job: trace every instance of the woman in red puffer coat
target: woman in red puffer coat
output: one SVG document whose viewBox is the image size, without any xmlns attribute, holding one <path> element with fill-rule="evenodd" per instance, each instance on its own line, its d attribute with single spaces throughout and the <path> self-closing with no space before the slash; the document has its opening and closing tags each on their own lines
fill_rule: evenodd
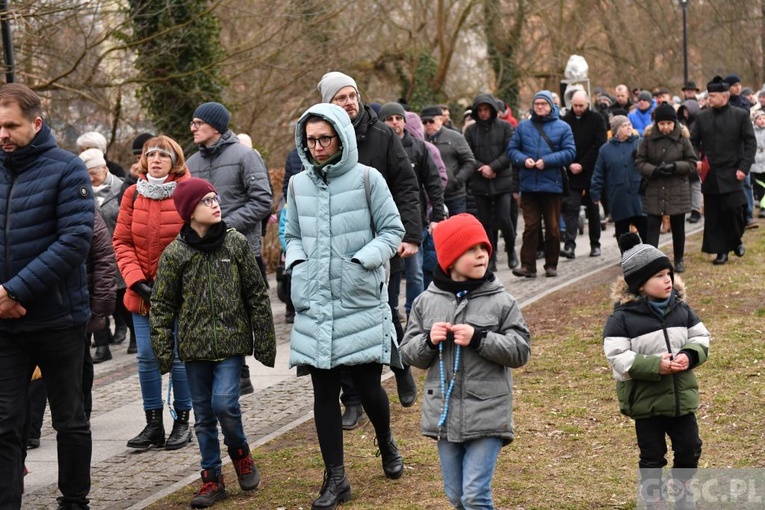
<svg viewBox="0 0 765 510">
<path fill-rule="evenodd" d="M 143 431 L 127 443 L 128 447 L 142 449 L 161 447 L 171 450 L 183 447 L 190 441 L 189 414 L 192 406 L 187 381 L 185 367 L 176 354 L 171 373 L 171 382 L 175 396 L 174 406 L 175 410 L 173 428 L 166 442 L 163 420 L 162 379 L 151 345 L 149 325 L 150 302 L 152 287 L 160 257 L 164 249 L 179 233 L 183 223 L 175 208 L 172 196 L 177 184 L 189 178 L 182 149 L 174 140 L 164 135 L 147 140 L 144 145 L 140 161 L 138 182 L 127 189 L 123 197 L 113 239 L 118 266 L 127 287 L 124 299 L 125 307 L 132 312 L 136 336 L 139 378 L 147 424 Z"/>
</svg>

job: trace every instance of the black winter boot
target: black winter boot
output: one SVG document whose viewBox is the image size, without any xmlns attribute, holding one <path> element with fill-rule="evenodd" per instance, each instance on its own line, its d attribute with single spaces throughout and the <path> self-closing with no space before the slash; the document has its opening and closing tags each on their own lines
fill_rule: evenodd
<svg viewBox="0 0 765 510">
<path fill-rule="evenodd" d="M 100 346 L 96 347 L 96 350 L 92 358 L 94 364 L 98 364 L 112 359 L 112 355 L 110 349 L 108 345 L 103 345 L 105 346 Z"/>
<path fill-rule="evenodd" d="M 376 442 L 379 449 L 376 455 L 382 457 L 382 466 L 386 477 L 392 479 L 397 479 L 402 476 L 404 468 L 403 459 L 396 445 L 391 432 L 386 433 L 388 434 L 376 437 Z"/>
<path fill-rule="evenodd" d="M 165 450 L 174 450 L 179 449 L 187 445 L 191 440 L 191 432 L 189 424 L 189 420 L 190 410 L 180 410 L 176 409 L 176 413 L 177 417 L 174 421 L 172 429 L 165 446 Z"/>
<path fill-rule="evenodd" d="M 112 340 L 112 344 L 119 344 L 123 343 L 127 336 L 127 325 L 124 319 L 120 313 L 115 313 L 113 317 L 114 317 L 115 327 L 115 331 Z"/>
<path fill-rule="evenodd" d="M 139 449 L 147 449 L 151 447 L 161 447 L 165 445 L 165 435 L 163 423 L 162 409 L 145 410 L 147 425 L 139 435 L 128 441 L 127 447 Z"/>
<path fill-rule="evenodd" d="M 137 348 L 136 341 L 133 334 L 131 332 L 129 344 L 127 350 L 127 354 L 136 354 L 137 352 Z"/>
<path fill-rule="evenodd" d="M 242 490 L 247 491 L 256 489 L 260 482 L 260 475 L 255 465 L 250 452 L 249 446 L 246 443 L 241 447 L 229 452 L 233 464 L 237 475 L 239 485 Z"/>
<path fill-rule="evenodd" d="M 339 503 L 345 502 L 351 500 L 351 490 L 350 485 L 345 475 L 344 466 L 327 466 L 324 473 L 324 481 L 318 498 L 312 504 L 312 510 L 334 510 Z"/>
<path fill-rule="evenodd" d="M 196 508 L 208 508 L 218 501 L 226 498 L 229 495 L 225 489 L 224 479 L 222 474 L 217 475 L 208 470 L 201 471 L 202 485 L 190 503 L 191 507 Z"/>
</svg>

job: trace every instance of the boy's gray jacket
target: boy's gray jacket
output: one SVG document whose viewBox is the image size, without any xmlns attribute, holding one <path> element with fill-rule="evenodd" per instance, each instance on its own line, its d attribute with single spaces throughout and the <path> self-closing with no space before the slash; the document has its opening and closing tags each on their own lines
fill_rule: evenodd
<svg viewBox="0 0 765 510">
<path fill-rule="evenodd" d="M 391 356 L 396 343 L 388 298 L 384 264 L 392 257 L 402 240 L 404 229 L 395 203 L 382 175 L 375 169 L 359 164 L 355 133 L 349 117 L 343 109 L 335 105 L 324 103 L 309 108 L 301 117 L 296 128 L 296 145 L 305 170 L 294 176 L 288 193 L 287 220 L 285 231 L 286 251 L 285 267 L 291 271 L 291 296 L 296 312 L 290 340 L 291 347 L 290 366 L 330 369 L 337 366 L 371 363 L 398 364 L 398 354 Z M 309 160 L 310 153 L 303 138 L 305 120 L 310 116 L 320 116 L 334 127 L 342 147 L 341 159 L 317 171 Z M 365 169 L 368 169 L 371 212 L 365 190 Z M 376 233 L 371 232 L 373 222 Z"/>
<path fill-rule="evenodd" d="M 461 347 L 460 362 L 448 407 L 447 420 L 440 435 L 451 442 L 461 442 L 484 437 L 501 437 L 506 445 L 514 439 L 513 422 L 512 368 L 522 367 L 530 357 L 530 333 L 515 300 L 495 278 L 471 292 L 458 301 L 454 294 L 440 289 L 433 284 L 413 303 L 408 326 L 401 348 L 402 360 L 407 364 L 428 370 L 425 382 L 422 404 L 422 434 L 435 438 L 439 437 L 438 423 L 441 415 L 442 399 L 438 349 L 431 348 L 427 341 L 432 325 L 437 322 L 448 322 L 452 324 L 469 324 L 477 330 L 487 330 L 486 334 L 477 348 Z M 443 342 L 443 362 L 447 389 L 453 372 L 456 345 L 450 340 Z"/>
<path fill-rule="evenodd" d="M 638 297 L 628 292 L 626 282 L 620 278 L 613 290 L 613 296 L 617 301 L 613 314 L 609 318 L 604 329 L 604 350 L 616 381 L 616 388 L 621 413 L 634 419 L 658 416 L 678 417 L 696 411 L 699 401 L 698 382 L 692 369 L 672 374 L 663 375 L 659 373 L 661 354 L 671 352 L 674 356 L 683 351 L 691 351 L 696 354 L 696 367 L 707 360 L 710 334 L 699 318 L 684 300 L 684 286 L 679 277 L 675 276 L 674 289 L 664 316 L 660 318 L 645 297 Z M 688 358 L 694 362 L 692 355 Z"/>
<path fill-rule="evenodd" d="M 214 251 L 206 252 L 192 248 L 183 239 L 183 232 L 164 250 L 159 263 L 151 301 L 150 325 L 152 345 L 161 373 L 168 373 L 172 367 L 174 340 L 173 330 L 177 319 L 177 333 L 178 355 L 182 361 L 220 361 L 238 355 L 252 355 L 265 366 L 274 367 L 276 344 L 272 313 L 268 293 L 254 257 L 244 236 L 230 228 L 222 245 Z"/>
</svg>

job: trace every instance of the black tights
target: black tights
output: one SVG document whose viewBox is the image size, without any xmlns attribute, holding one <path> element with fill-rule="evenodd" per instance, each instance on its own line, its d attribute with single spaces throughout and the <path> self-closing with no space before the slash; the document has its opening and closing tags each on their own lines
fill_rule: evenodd
<svg viewBox="0 0 765 510">
<path fill-rule="evenodd" d="M 682 260 L 684 256 L 685 234 L 685 214 L 670 215 L 670 225 L 673 243 L 673 255 L 675 261 Z M 660 230 L 662 223 L 662 216 L 654 215 L 647 215 L 647 237 L 644 242 L 658 248 L 660 234 Z"/>
<path fill-rule="evenodd" d="M 343 434 L 340 401 L 339 403 L 341 369 L 346 371 L 351 375 L 355 388 L 358 392 L 365 411 L 373 425 L 377 436 L 387 435 L 390 431 L 390 412 L 388 396 L 381 384 L 382 365 L 375 363 L 360 365 L 348 365 L 326 370 L 310 368 L 314 394 L 314 411 L 316 428 L 323 459 L 326 466 L 343 466 Z"/>
</svg>

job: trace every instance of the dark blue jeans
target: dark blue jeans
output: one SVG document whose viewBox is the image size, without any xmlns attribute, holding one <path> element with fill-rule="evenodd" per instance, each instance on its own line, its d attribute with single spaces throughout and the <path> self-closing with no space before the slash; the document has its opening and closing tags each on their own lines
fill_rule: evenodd
<svg viewBox="0 0 765 510">
<path fill-rule="evenodd" d="M 218 429 L 219 423 L 224 438 L 224 442 L 229 451 L 235 451 L 247 443 L 241 416 L 239 380 L 243 356 L 236 356 L 220 361 L 190 361 L 185 363 L 187 377 L 193 405 L 195 420 L 195 430 L 202 458 L 201 463 L 202 470 L 209 470 L 217 474 L 221 473 L 221 462 Z"/>
<path fill-rule="evenodd" d="M 27 393 L 34 365 L 40 366 L 48 395 L 53 427 L 57 432 L 58 486 L 62 496 L 58 500 L 64 504 L 87 505 L 90 488 L 90 467 L 92 447 L 90 425 L 84 410 L 82 390 L 82 378 L 85 325 L 60 330 L 16 334 L 0 332 L 0 509 L 20 508 L 23 473 L 23 464 L 27 432 L 23 427 L 29 413 Z"/>
</svg>

